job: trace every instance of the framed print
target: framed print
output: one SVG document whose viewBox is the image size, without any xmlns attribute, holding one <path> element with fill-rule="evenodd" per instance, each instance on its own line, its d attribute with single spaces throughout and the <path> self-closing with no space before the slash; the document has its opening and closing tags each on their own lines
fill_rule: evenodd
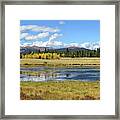
<svg viewBox="0 0 120 120">
<path fill-rule="evenodd" d="M 59 1 L 14 1 L 5 1 L 1 3 L 1 45 L 1 118 L 4 119 L 73 119 L 119 119 L 119 43 L 119 2 L 110 0 L 102 1 L 80 1 L 82 0 L 74 1 L 71 0 L 67 1 Z"/>
</svg>

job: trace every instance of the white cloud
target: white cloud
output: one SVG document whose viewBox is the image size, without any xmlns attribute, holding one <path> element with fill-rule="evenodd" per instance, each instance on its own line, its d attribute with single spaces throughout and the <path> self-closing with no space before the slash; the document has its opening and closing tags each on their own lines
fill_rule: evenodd
<svg viewBox="0 0 120 120">
<path fill-rule="evenodd" d="M 100 48 L 100 44 L 98 43 L 94 43 L 93 45 L 93 49 L 95 49 Z"/>
<path fill-rule="evenodd" d="M 44 47 L 58 47 L 63 46 L 63 43 L 58 41 L 48 41 L 44 42 L 40 41 L 36 41 L 34 42 L 29 46 L 33 46 Z"/>
<path fill-rule="evenodd" d="M 58 28 L 54 28 L 45 26 L 33 25 L 23 25 L 25 26 L 21 26 L 21 32 L 20 39 L 25 39 L 23 40 L 31 41 L 31 44 L 27 44 L 21 43 L 21 45 L 26 46 L 28 45 L 33 46 L 33 45 L 43 47 L 47 47 L 58 46 L 62 46 L 63 44 L 62 42 L 54 40 L 62 36 L 62 34 L 56 33 L 60 31 Z M 39 32 L 39 34 L 34 34 L 34 35 L 29 33 L 29 31 L 35 32 Z M 48 41 L 44 42 L 41 41 L 42 38 L 48 38 Z M 36 40 L 35 42 L 31 40 Z"/>
<path fill-rule="evenodd" d="M 24 25 L 20 27 L 20 31 L 23 32 L 27 30 L 30 30 L 37 27 L 37 25 Z"/>
<path fill-rule="evenodd" d="M 65 44 L 65 47 L 79 47 L 79 44 L 77 43 L 72 43 L 68 44 Z"/>
<path fill-rule="evenodd" d="M 20 47 L 21 46 L 22 47 L 29 46 L 33 45 L 30 43 L 21 43 Z"/>
<path fill-rule="evenodd" d="M 32 45 L 29 46 L 33 46 L 46 47 L 61 47 L 59 46 L 63 47 L 65 45 L 61 42 L 56 40 L 58 38 L 62 36 L 62 34 L 54 33 L 56 34 L 52 34 L 49 38 L 49 40 L 44 42 L 39 40 L 39 41 L 32 42 Z M 28 40 L 32 40 L 37 39 L 37 40 L 41 38 L 49 36 L 49 32 L 45 32 L 47 33 L 41 33 L 37 35 L 34 35 L 28 36 L 24 39 Z"/>
<path fill-rule="evenodd" d="M 91 43 L 87 42 L 85 43 L 79 44 L 81 45 L 79 46 L 84 48 L 93 50 L 99 48 L 100 46 L 100 44 L 98 43 Z"/>
<path fill-rule="evenodd" d="M 89 49 L 94 50 L 101 47 L 100 46 L 100 45 L 97 41 L 96 43 L 94 42 L 95 43 L 86 42 L 81 44 L 77 43 L 74 43 L 64 44 L 64 47 L 79 47 Z"/>
<path fill-rule="evenodd" d="M 63 46 L 65 45 L 61 42 L 54 39 L 56 39 L 62 36 L 62 34 L 54 33 L 56 34 L 52 34 L 49 38 L 50 39 L 46 42 L 46 46 L 49 47 L 55 47 L 60 46 L 58 47 Z"/>
<path fill-rule="evenodd" d="M 80 44 L 76 43 L 65 44 L 65 43 L 55 40 L 49 40 L 44 42 L 42 41 L 36 41 L 32 43 L 22 43 L 21 46 L 31 46 L 46 47 L 59 47 L 57 48 L 64 47 L 82 47 L 88 49 L 95 50 L 100 47 L 99 43 L 88 43 L 90 42 Z"/>
<path fill-rule="evenodd" d="M 21 32 L 24 32 L 28 30 L 36 32 L 54 32 L 52 33 L 57 32 L 61 31 L 57 28 L 54 28 L 45 26 L 31 25 L 23 25 L 25 26 L 21 26 Z"/>
<path fill-rule="evenodd" d="M 29 35 L 25 37 L 25 40 L 36 40 L 47 37 L 49 36 L 49 32 L 42 32 L 44 33 L 40 33 L 36 35 Z"/>
<path fill-rule="evenodd" d="M 62 36 L 62 34 L 54 33 L 56 34 L 52 34 L 49 38 L 49 41 L 51 41 L 58 38 Z"/>
<path fill-rule="evenodd" d="M 38 26 L 30 30 L 32 31 L 39 32 L 39 31 L 48 32 L 54 32 L 52 33 L 57 32 L 61 31 L 57 28 L 53 28 L 44 26 Z"/>
<path fill-rule="evenodd" d="M 63 46 L 63 43 L 58 41 L 48 41 L 46 45 L 46 46 L 51 47 Z"/>
<path fill-rule="evenodd" d="M 62 25 L 66 23 L 63 21 L 59 21 L 59 25 L 60 24 Z"/>
<path fill-rule="evenodd" d="M 32 46 L 34 46 L 44 47 L 46 46 L 43 46 L 43 42 L 41 41 L 35 41 L 37 42 L 33 42 Z"/>
<path fill-rule="evenodd" d="M 28 33 L 21 33 L 20 35 L 20 39 L 22 39 L 29 35 Z"/>
<path fill-rule="evenodd" d="M 86 48 L 90 49 L 91 48 L 91 44 L 88 42 L 80 44 L 80 47 Z"/>
</svg>

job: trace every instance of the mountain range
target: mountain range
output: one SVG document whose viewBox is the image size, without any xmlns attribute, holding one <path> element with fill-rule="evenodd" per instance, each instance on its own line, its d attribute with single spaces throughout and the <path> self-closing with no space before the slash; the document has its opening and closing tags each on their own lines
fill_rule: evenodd
<svg viewBox="0 0 120 120">
<path fill-rule="evenodd" d="M 26 46 L 24 47 L 20 47 L 20 52 L 21 54 L 25 54 L 33 52 L 47 52 L 47 51 L 51 52 L 55 51 L 56 52 L 65 52 L 67 50 L 71 52 L 79 51 L 84 50 L 89 50 L 91 49 L 87 49 L 82 47 L 73 47 L 59 48 L 55 48 L 45 47 L 31 46 Z"/>
</svg>

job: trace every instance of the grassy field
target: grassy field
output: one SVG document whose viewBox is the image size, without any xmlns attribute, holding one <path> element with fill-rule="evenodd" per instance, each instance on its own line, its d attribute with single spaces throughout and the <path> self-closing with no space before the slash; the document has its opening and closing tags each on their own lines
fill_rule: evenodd
<svg viewBox="0 0 120 120">
<path fill-rule="evenodd" d="M 100 58 L 62 58 L 60 59 L 54 59 L 50 60 L 44 59 L 21 59 L 20 62 L 21 67 L 24 66 L 44 66 L 42 65 L 47 66 L 45 65 L 50 66 L 92 66 L 99 67 L 100 65 Z"/>
<path fill-rule="evenodd" d="M 72 81 L 65 80 L 67 81 L 56 81 L 38 82 L 20 82 L 20 99 L 23 100 L 96 100 L 100 99 L 100 84 L 99 80 L 94 82 L 87 82 L 71 80 Z M 75 66 L 75 67 L 79 66 L 80 67 L 100 67 L 100 58 L 62 58 L 60 59 L 54 59 L 50 60 L 42 59 L 21 59 L 20 62 L 20 66 L 23 67 L 45 66 L 49 66 L 54 67 L 52 66 L 59 67 L 69 66 L 71 67 Z M 37 72 L 33 72 L 29 71 L 33 76 L 38 74 Z M 27 73 L 25 72 L 21 74 L 28 74 L 28 70 Z"/>
<path fill-rule="evenodd" d="M 98 81 L 93 82 L 75 81 L 50 81 L 46 82 L 20 82 L 20 99 L 23 100 L 99 100 L 100 98 L 100 82 Z"/>
</svg>

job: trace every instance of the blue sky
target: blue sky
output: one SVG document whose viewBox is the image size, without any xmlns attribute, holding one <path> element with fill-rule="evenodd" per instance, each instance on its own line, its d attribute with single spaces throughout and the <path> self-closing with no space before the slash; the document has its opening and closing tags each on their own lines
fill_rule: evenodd
<svg viewBox="0 0 120 120">
<path fill-rule="evenodd" d="M 20 42 L 21 46 L 34 46 L 34 45 L 42 47 L 55 47 L 57 48 L 69 46 L 84 47 L 91 49 L 94 49 L 99 47 L 100 35 L 100 21 L 98 20 L 21 20 L 20 23 L 21 30 L 20 31 Z"/>
</svg>

